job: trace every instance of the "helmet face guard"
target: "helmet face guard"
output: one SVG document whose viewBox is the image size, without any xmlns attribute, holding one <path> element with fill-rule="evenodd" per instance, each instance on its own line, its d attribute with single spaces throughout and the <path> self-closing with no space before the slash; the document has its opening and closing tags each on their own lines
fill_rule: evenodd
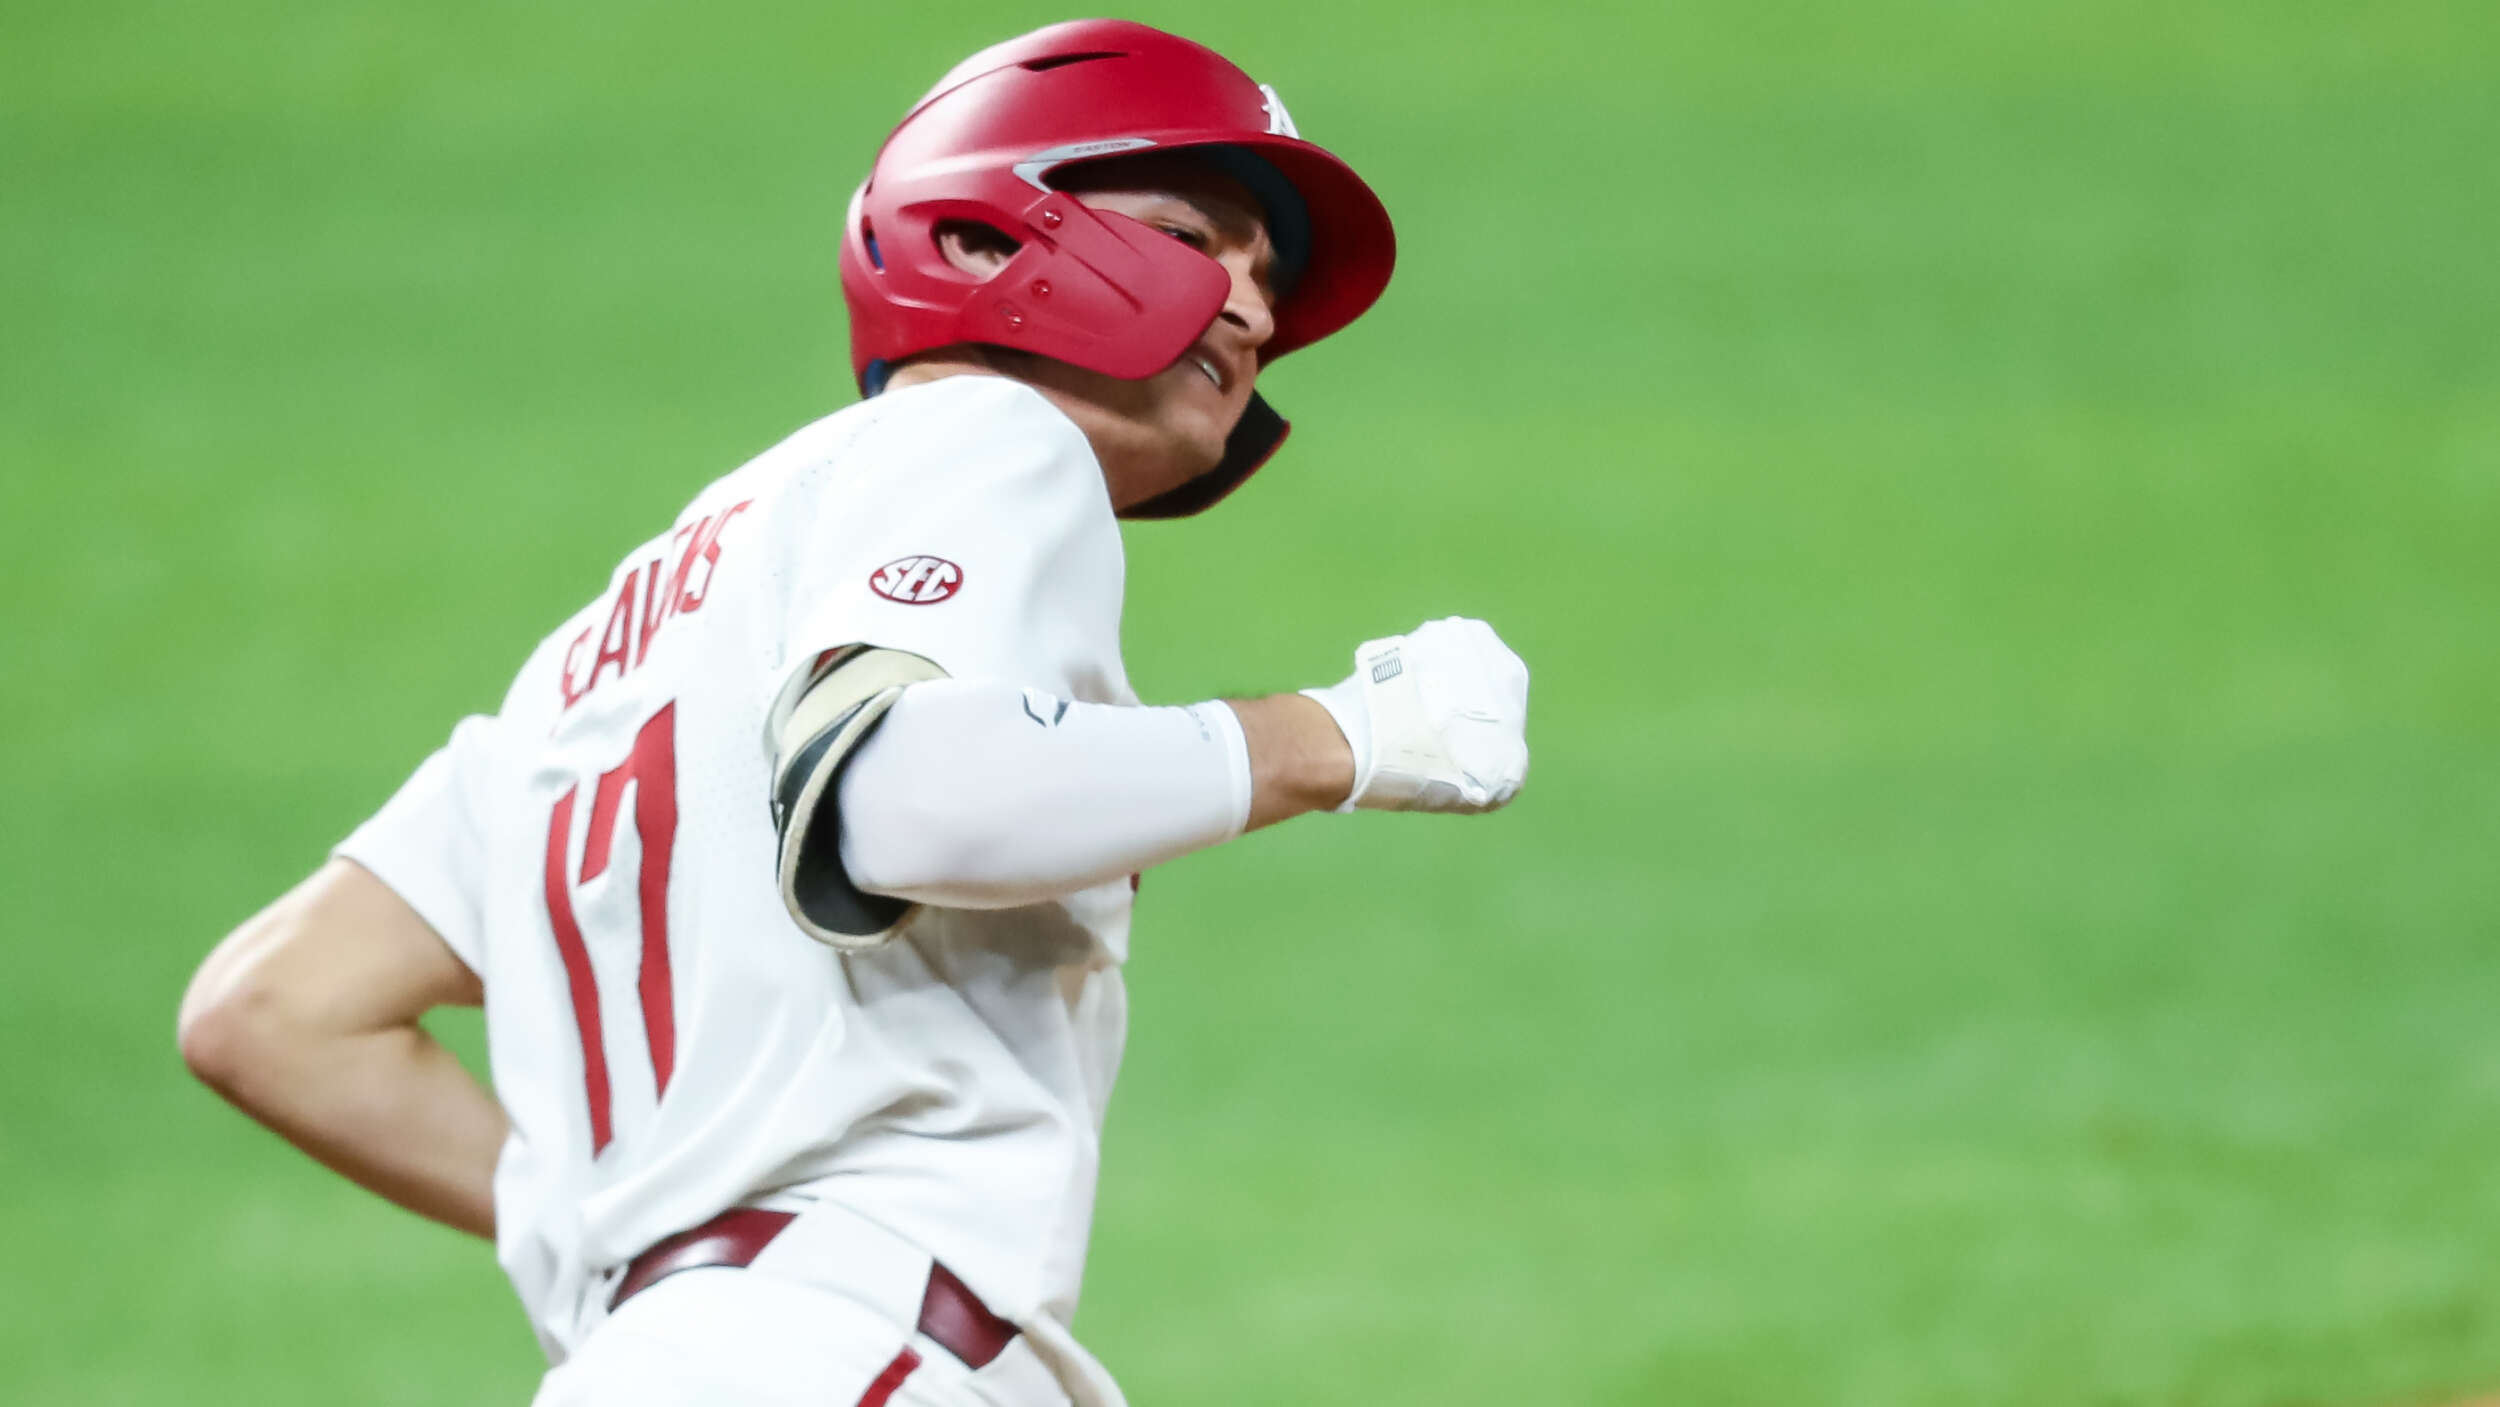
<svg viewBox="0 0 2500 1407">
<path fill-rule="evenodd" d="M 1261 365 L 1341 329 L 1377 301 L 1394 265 L 1394 233 L 1380 201 L 1343 161 L 1297 136 L 1279 98 L 1209 49 L 1136 23 L 1098 20 L 1055 25 L 978 53 L 943 78 L 887 140 L 846 218 L 840 273 L 851 318 L 854 369 L 865 391 L 880 390 L 884 363 L 941 346 L 974 342 L 1016 348 L 1127 380 L 1153 376 L 1184 355 L 1221 313 L 1231 279 L 1217 262 L 1123 215 L 1095 210 L 1049 184 L 1050 173 L 1068 165 L 1160 151 L 1201 150 L 1260 195 L 1288 282 L 1275 310 L 1275 333 L 1260 351 Z M 1288 424 L 1255 394 L 1214 470 L 1126 512 L 1132 518 L 1177 517 L 1203 511 L 1256 471 L 1283 440 Z M 953 219 L 994 227 L 1020 246 L 1000 272 L 984 281 L 954 269 L 937 248 L 936 226 Z"/>
</svg>

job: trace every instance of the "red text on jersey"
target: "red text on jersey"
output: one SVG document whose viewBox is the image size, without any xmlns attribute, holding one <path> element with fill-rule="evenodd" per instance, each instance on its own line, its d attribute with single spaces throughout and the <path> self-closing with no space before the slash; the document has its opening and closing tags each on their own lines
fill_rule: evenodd
<svg viewBox="0 0 2500 1407">
<path fill-rule="evenodd" d="M 618 587 L 603 628 L 586 625 L 567 646 L 559 682 L 565 711 L 590 694 L 613 665 L 614 676 L 619 679 L 646 660 L 654 638 L 671 618 L 700 610 L 718 565 L 722 529 L 753 502 L 748 499 L 675 529 L 671 544 L 678 549 L 674 570 L 664 570 L 665 554 L 628 570 Z M 597 648 L 586 675 L 579 673 L 582 656 L 595 641 Z"/>
</svg>

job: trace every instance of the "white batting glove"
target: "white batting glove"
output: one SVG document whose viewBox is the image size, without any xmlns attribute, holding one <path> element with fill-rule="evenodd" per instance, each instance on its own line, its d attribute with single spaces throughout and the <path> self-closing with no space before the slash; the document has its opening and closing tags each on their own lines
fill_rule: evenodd
<svg viewBox="0 0 2500 1407">
<path fill-rule="evenodd" d="M 1529 674 L 1524 662 L 1481 620 L 1453 617 L 1424 624 L 1410 634 L 1366 642 L 1355 651 L 1355 673 L 1335 686 L 1301 691 L 1326 707 L 1351 745 L 1356 765 L 1355 786 L 1340 810 L 1367 809 L 1476 813 L 1497 809 L 1511 800 L 1525 780 L 1529 758 L 1524 736 Z"/>
</svg>

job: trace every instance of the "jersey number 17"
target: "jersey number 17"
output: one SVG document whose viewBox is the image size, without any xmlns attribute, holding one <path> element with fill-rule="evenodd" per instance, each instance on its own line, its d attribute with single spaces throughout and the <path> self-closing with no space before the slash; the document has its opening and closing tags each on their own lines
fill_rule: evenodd
<svg viewBox="0 0 2500 1407">
<path fill-rule="evenodd" d="M 640 839 L 642 857 L 637 889 L 640 935 L 638 990 L 655 1091 L 664 1094 L 674 1066 L 674 1018 L 666 901 L 677 818 L 673 701 L 659 709 L 639 730 L 627 760 L 597 778 L 578 881 L 586 884 L 608 870 L 623 792 L 630 781 L 634 790 L 633 822 Z M 566 870 L 579 784 L 558 798 L 550 818 L 545 865 L 545 901 L 554 940 L 564 967 L 581 1044 L 593 1156 L 604 1150 L 612 1138 L 611 1093 L 598 991 L 588 948 L 576 915 Z"/>
</svg>

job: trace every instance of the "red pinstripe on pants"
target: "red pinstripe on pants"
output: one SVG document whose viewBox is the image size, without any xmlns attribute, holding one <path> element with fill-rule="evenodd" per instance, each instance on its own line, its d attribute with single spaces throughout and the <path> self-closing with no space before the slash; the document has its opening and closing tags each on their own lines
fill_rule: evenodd
<svg viewBox="0 0 2500 1407">
<path fill-rule="evenodd" d="M 858 1400 L 857 1407 L 884 1407 L 892 1395 L 920 1364 L 921 1358 L 914 1349 L 906 1345 L 869 1386 Z"/>
</svg>

